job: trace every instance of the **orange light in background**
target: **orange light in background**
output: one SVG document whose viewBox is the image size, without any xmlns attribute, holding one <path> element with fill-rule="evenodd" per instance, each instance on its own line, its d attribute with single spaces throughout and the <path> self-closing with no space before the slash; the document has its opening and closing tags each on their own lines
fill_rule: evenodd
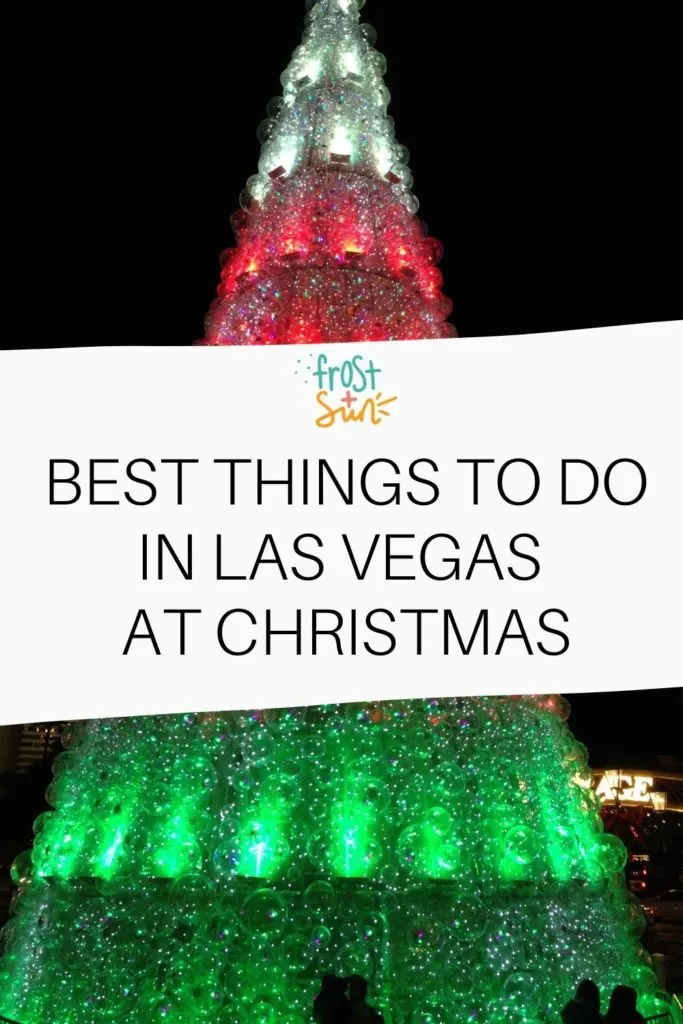
<svg viewBox="0 0 683 1024">
<path fill-rule="evenodd" d="M 344 242 L 344 250 L 347 255 L 352 257 L 356 256 L 360 256 L 364 255 L 364 249 L 358 243 L 350 241 Z"/>
</svg>

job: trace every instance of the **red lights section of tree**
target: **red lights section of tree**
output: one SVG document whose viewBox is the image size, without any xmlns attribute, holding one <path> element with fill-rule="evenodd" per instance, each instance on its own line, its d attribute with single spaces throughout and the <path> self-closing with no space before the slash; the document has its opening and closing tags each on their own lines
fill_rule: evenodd
<svg viewBox="0 0 683 1024">
<path fill-rule="evenodd" d="M 321 0 L 310 12 L 304 39 L 283 77 L 284 97 L 268 104 L 275 116 L 261 126 L 260 135 L 264 144 L 258 174 L 251 178 L 241 198 L 242 209 L 231 218 L 237 245 L 223 254 L 221 284 L 206 321 L 205 345 L 316 343 L 451 337 L 457 334 L 447 321 L 453 306 L 441 291 L 442 277 L 437 265 L 443 250 L 416 215 L 418 204 L 410 189 L 413 180 L 407 167 L 407 151 L 394 141 L 392 120 L 385 114 L 389 96 L 381 80 L 384 61 L 371 46 L 374 36 L 368 25 L 359 25 L 358 7 L 347 0 Z"/>
</svg>

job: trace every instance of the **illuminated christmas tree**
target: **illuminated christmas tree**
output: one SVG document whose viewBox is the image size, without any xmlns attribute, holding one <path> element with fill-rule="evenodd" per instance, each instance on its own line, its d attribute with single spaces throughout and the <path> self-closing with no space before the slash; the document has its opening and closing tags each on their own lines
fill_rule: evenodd
<svg viewBox="0 0 683 1024">
<path fill-rule="evenodd" d="M 585 976 L 599 982 L 605 996 L 618 982 L 634 985 L 646 1015 L 669 1008 L 637 938 L 644 919 L 624 884 L 625 849 L 618 839 L 604 833 L 585 752 L 566 728 L 563 699 L 504 697 L 98 721 L 74 728 L 66 738 L 47 797 L 54 808 L 36 821 L 34 845 L 11 868 L 18 891 L 2 939 L 0 1014 L 22 1024 L 197 1024 L 301 1024 L 308 1019 L 321 974 L 364 974 L 388 1024 L 514 1024 L 553 1019 Z M 225 263 L 219 299 L 207 321 L 207 344 L 247 344 L 447 337 L 450 333 L 437 263 L 441 248 L 418 223 L 405 151 L 395 143 L 382 76 L 385 67 L 353 0 L 321 0 L 311 8 L 305 40 L 283 78 L 284 92 L 261 129 L 264 153 L 234 221 L 239 243 Z"/>
<path fill-rule="evenodd" d="M 605 997 L 618 982 L 634 985 L 646 1016 L 669 1007 L 637 939 L 644 917 L 624 883 L 625 848 L 617 838 L 604 832 L 584 750 L 566 727 L 567 705 L 561 698 L 503 698 L 403 702 L 279 711 L 98 721 L 71 732 L 47 796 L 56 809 L 37 820 L 34 850 L 21 856 L 12 869 L 19 893 L 6 931 L 0 981 L 0 1013 L 23 1024 L 91 1024 L 98 1021 L 150 1024 L 155 1020 L 225 1024 L 300 1024 L 308 1019 L 321 974 L 364 974 L 388 1023 L 485 1021 L 494 1024 L 556 1019 L 578 982 L 587 976 L 599 983 Z"/>
<path fill-rule="evenodd" d="M 283 96 L 269 101 L 267 118 L 258 129 L 263 146 L 257 174 L 250 178 L 241 197 L 241 209 L 231 218 L 238 246 L 225 252 L 218 297 L 207 318 L 205 342 L 213 345 L 342 342 L 450 337 L 456 333 L 447 320 L 453 307 L 441 292 L 442 277 L 437 265 L 443 249 L 417 218 L 418 201 L 412 193 L 407 149 L 396 142 L 392 118 L 386 114 L 390 96 L 383 81 L 387 61 L 374 49 L 375 33 L 370 25 L 360 24 L 357 0 L 320 0 L 310 4 L 304 37 L 282 77 Z"/>
</svg>

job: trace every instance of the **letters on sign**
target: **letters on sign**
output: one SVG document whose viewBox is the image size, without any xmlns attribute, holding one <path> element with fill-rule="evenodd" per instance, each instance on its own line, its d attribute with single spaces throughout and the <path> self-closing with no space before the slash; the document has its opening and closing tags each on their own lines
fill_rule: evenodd
<svg viewBox="0 0 683 1024">
<path fill-rule="evenodd" d="M 596 788 L 596 793 L 603 802 L 616 802 L 651 803 L 654 780 L 651 776 L 636 775 L 618 772 L 606 772 L 601 778 Z"/>
</svg>

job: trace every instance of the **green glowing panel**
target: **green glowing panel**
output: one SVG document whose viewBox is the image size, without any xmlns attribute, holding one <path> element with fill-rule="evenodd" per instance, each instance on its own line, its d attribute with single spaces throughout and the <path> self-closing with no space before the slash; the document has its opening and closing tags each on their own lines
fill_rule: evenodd
<svg viewBox="0 0 683 1024">
<path fill-rule="evenodd" d="M 71 730 L 48 793 L 54 809 L 37 819 L 33 849 L 16 860 L 12 874 L 19 893 L 2 939 L 0 1013 L 23 1024 L 147 1024 L 159 1020 L 235 1024 L 307 1021 L 321 974 L 364 974 L 388 1024 L 530 1021 L 556 1018 L 578 981 L 592 976 L 606 995 L 617 982 L 635 986 L 646 1017 L 665 1005 L 646 955 L 637 941 L 643 914 L 624 884 L 625 849 L 616 837 L 604 833 L 584 749 L 570 736 L 563 699 L 506 697 L 318 707 L 298 710 L 95 721 Z"/>
</svg>

